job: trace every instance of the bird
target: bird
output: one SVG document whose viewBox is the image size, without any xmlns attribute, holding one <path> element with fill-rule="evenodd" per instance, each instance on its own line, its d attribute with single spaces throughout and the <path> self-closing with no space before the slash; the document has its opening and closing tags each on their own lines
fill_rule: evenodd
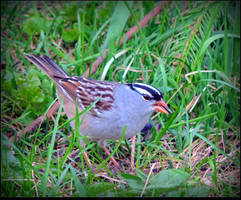
<svg viewBox="0 0 241 200">
<path fill-rule="evenodd" d="M 24 55 L 30 62 L 34 64 L 50 78 L 55 83 L 57 92 L 59 98 L 63 98 L 63 108 L 69 120 L 76 116 L 76 102 L 77 102 L 79 112 L 85 109 L 93 103 L 99 98 L 99 99 L 84 117 L 79 129 L 80 134 L 84 136 L 89 136 L 100 145 L 107 154 L 107 155 L 111 155 L 106 147 L 106 140 L 119 140 L 122 135 L 124 128 L 126 127 L 124 138 L 125 139 L 131 138 L 139 133 L 149 121 L 150 116 L 156 111 L 167 114 L 172 112 L 168 105 L 164 101 L 162 93 L 156 87 L 143 83 L 125 83 L 106 81 L 101 81 L 88 78 L 81 76 L 69 76 L 59 65 L 46 55 L 39 56 L 25 53 Z M 111 158 L 111 159 L 116 167 L 121 168 L 115 159 Z M 75 129 L 75 120 L 70 122 L 72 128 Z M 80 139 L 83 146 L 84 144 L 83 140 Z"/>
</svg>

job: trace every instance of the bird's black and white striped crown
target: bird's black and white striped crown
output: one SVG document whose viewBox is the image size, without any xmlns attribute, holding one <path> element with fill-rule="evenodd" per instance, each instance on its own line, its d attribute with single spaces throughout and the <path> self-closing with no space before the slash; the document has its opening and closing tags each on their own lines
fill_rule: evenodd
<svg viewBox="0 0 241 200">
<path fill-rule="evenodd" d="M 142 95 L 145 99 L 151 100 L 155 100 L 158 101 L 163 98 L 163 96 L 161 92 L 156 88 L 150 85 L 142 83 L 130 83 L 132 84 L 128 84 L 131 89 L 137 92 Z"/>
</svg>

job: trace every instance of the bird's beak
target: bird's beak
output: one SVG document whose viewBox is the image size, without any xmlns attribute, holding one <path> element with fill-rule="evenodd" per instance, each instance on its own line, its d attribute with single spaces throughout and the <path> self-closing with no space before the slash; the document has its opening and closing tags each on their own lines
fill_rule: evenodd
<svg viewBox="0 0 241 200">
<path fill-rule="evenodd" d="M 153 105 L 153 106 L 155 110 L 166 114 L 171 113 L 172 113 L 172 112 L 168 106 L 164 101 L 163 99 L 162 99 L 158 101 L 154 104 Z"/>
</svg>

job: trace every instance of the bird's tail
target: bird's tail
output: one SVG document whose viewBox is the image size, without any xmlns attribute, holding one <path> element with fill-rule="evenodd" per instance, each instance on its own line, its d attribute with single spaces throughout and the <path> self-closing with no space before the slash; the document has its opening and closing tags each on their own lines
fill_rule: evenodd
<svg viewBox="0 0 241 200">
<path fill-rule="evenodd" d="M 51 79 L 56 80 L 57 76 L 59 78 L 67 78 L 68 76 L 66 72 L 60 67 L 51 59 L 48 56 L 44 55 L 42 56 L 44 57 L 40 57 L 32 54 L 33 55 L 24 54 L 24 55 L 28 60 L 34 64 L 41 70 L 48 75 Z"/>
</svg>

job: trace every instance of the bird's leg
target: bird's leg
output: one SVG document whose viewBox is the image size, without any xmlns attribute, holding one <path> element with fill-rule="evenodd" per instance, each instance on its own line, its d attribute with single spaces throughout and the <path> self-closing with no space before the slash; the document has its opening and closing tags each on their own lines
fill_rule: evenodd
<svg viewBox="0 0 241 200">
<path fill-rule="evenodd" d="M 92 165 L 89 158 L 87 153 L 84 151 L 83 153 L 87 163 L 90 169 L 92 166 Z M 83 149 L 85 146 L 86 145 L 82 145 Z M 101 170 L 97 171 L 100 172 L 104 172 Z M 94 169 L 94 171 L 95 171 L 95 170 Z"/>
<path fill-rule="evenodd" d="M 117 167 L 119 171 L 123 173 L 124 172 L 120 165 L 119 164 L 114 158 L 114 157 L 111 156 L 110 159 L 114 165 L 116 167 Z M 110 154 L 110 153 L 106 147 L 105 146 L 104 142 L 101 141 L 99 144 L 107 155 L 108 157 Z M 87 153 L 84 151 L 83 153 L 86 161 L 90 169 L 92 166 L 92 165 L 89 158 Z M 85 146 L 86 145 L 82 145 L 83 149 Z M 102 172 L 102 170 L 99 170 L 99 172 Z"/>
<path fill-rule="evenodd" d="M 123 173 L 124 172 L 120 165 L 119 164 L 114 158 L 114 157 L 111 156 L 110 158 L 113 163 L 119 170 L 119 171 Z M 102 148 L 109 157 L 110 153 L 106 147 L 101 145 Z"/>
<path fill-rule="evenodd" d="M 91 168 L 92 165 L 86 152 L 84 151 L 83 153 L 87 163 L 90 168 Z M 84 144 L 82 147 L 84 148 Z"/>
</svg>

